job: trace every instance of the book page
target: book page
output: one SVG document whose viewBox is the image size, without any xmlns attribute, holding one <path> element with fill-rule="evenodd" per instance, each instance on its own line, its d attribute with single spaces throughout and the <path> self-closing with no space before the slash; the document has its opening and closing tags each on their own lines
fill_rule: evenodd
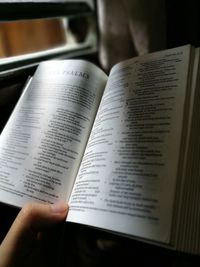
<svg viewBox="0 0 200 267">
<path fill-rule="evenodd" d="M 169 243 L 175 185 L 181 136 L 185 95 L 186 91 L 190 49 L 189 45 L 179 48 L 163 51 L 132 59 L 119 64 L 112 69 L 94 125 L 70 200 L 70 209 L 68 220 L 103 228 L 124 234 Z"/>
<path fill-rule="evenodd" d="M 68 198 L 77 173 L 78 169 L 94 120 L 105 86 L 107 76 L 99 69 L 94 65 L 88 62 L 73 60 L 61 61 L 50 61 L 42 63 L 37 70 L 29 86 L 24 92 L 17 105 L 0 138 L 0 201 L 14 205 L 20 206 L 29 201 L 43 201 L 52 203 L 59 200 Z"/>
</svg>

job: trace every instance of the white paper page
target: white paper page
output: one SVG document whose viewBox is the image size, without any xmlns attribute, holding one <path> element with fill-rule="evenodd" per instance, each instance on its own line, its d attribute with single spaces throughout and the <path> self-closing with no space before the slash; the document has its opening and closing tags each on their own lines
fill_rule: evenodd
<svg viewBox="0 0 200 267">
<path fill-rule="evenodd" d="M 0 201 L 14 205 L 21 206 L 28 201 L 37 201 L 54 202 L 59 200 L 68 198 L 86 145 L 97 109 L 106 83 L 107 77 L 103 72 L 92 64 L 87 62 L 75 60 L 69 60 L 65 61 L 51 61 L 42 63 L 39 67 L 29 87 L 20 99 L 15 109 L 0 138 Z"/>
<path fill-rule="evenodd" d="M 94 126 L 70 200 L 70 210 L 68 218 L 69 221 L 82 223 L 144 238 L 165 242 L 169 242 L 174 194 L 182 125 L 189 57 L 189 46 L 151 54 L 124 62 L 115 66 L 111 72 Z"/>
</svg>

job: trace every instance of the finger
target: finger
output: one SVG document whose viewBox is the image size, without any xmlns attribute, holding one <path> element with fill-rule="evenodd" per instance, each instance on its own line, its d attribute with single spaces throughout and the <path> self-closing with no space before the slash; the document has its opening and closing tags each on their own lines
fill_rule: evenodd
<svg viewBox="0 0 200 267">
<path fill-rule="evenodd" d="M 59 202 L 51 205 L 49 204 L 29 203 L 24 206 L 18 215 L 13 226 L 15 231 L 19 233 L 28 231 L 29 232 L 31 231 L 33 234 L 43 230 L 45 228 L 56 223 L 64 221 L 67 215 L 68 209 L 68 205 L 64 202 Z"/>
<path fill-rule="evenodd" d="M 2 261 L 7 261 L 19 258 L 19 257 L 23 257 L 32 249 L 35 244 L 36 239 L 39 232 L 54 224 L 64 221 L 67 215 L 68 209 L 67 203 L 60 202 L 52 205 L 48 204 L 30 203 L 25 205 L 19 213 L 18 215 L 1 245 L 0 252 L 0 266 L 11 266 L 9 265 L 3 265 Z"/>
</svg>

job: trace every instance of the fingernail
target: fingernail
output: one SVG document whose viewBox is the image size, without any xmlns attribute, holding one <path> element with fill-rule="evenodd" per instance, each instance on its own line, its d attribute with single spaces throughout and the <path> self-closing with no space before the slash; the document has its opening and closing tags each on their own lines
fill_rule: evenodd
<svg viewBox="0 0 200 267">
<path fill-rule="evenodd" d="M 58 202 L 53 204 L 51 204 L 51 208 L 53 213 L 63 213 L 67 211 L 68 207 L 68 205 L 63 201 Z"/>
</svg>

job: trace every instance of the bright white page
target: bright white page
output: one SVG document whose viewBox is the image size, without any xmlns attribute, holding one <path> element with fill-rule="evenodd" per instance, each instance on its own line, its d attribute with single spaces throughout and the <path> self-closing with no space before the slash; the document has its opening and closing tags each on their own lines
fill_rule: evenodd
<svg viewBox="0 0 200 267">
<path fill-rule="evenodd" d="M 82 157 L 105 85 L 107 77 L 103 72 L 92 64 L 87 62 L 75 60 L 51 61 L 42 63 L 37 70 L 31 83 L 23 94 L 18 103 L 0 138 L 0 201 L 14 205 L 21 206 L 28 201 L 43 201 L 52 203 L 59 200 L 68 198 Z"/>
<path fill-rule="evenodd" d="M 166 243 L 170 241 L 170 231 L 178 161 L 182 126 L 184 103 L 187 81 L 190 46 L 186 46 L 175 49 L 151 54 L 126 61 L 117 65 L 112 69 L 94 125 L 74 188 L 70 200 L 70 209 L 68 220 L 103 228 L 134 236 L 155 240 Z"/>
</svg>

